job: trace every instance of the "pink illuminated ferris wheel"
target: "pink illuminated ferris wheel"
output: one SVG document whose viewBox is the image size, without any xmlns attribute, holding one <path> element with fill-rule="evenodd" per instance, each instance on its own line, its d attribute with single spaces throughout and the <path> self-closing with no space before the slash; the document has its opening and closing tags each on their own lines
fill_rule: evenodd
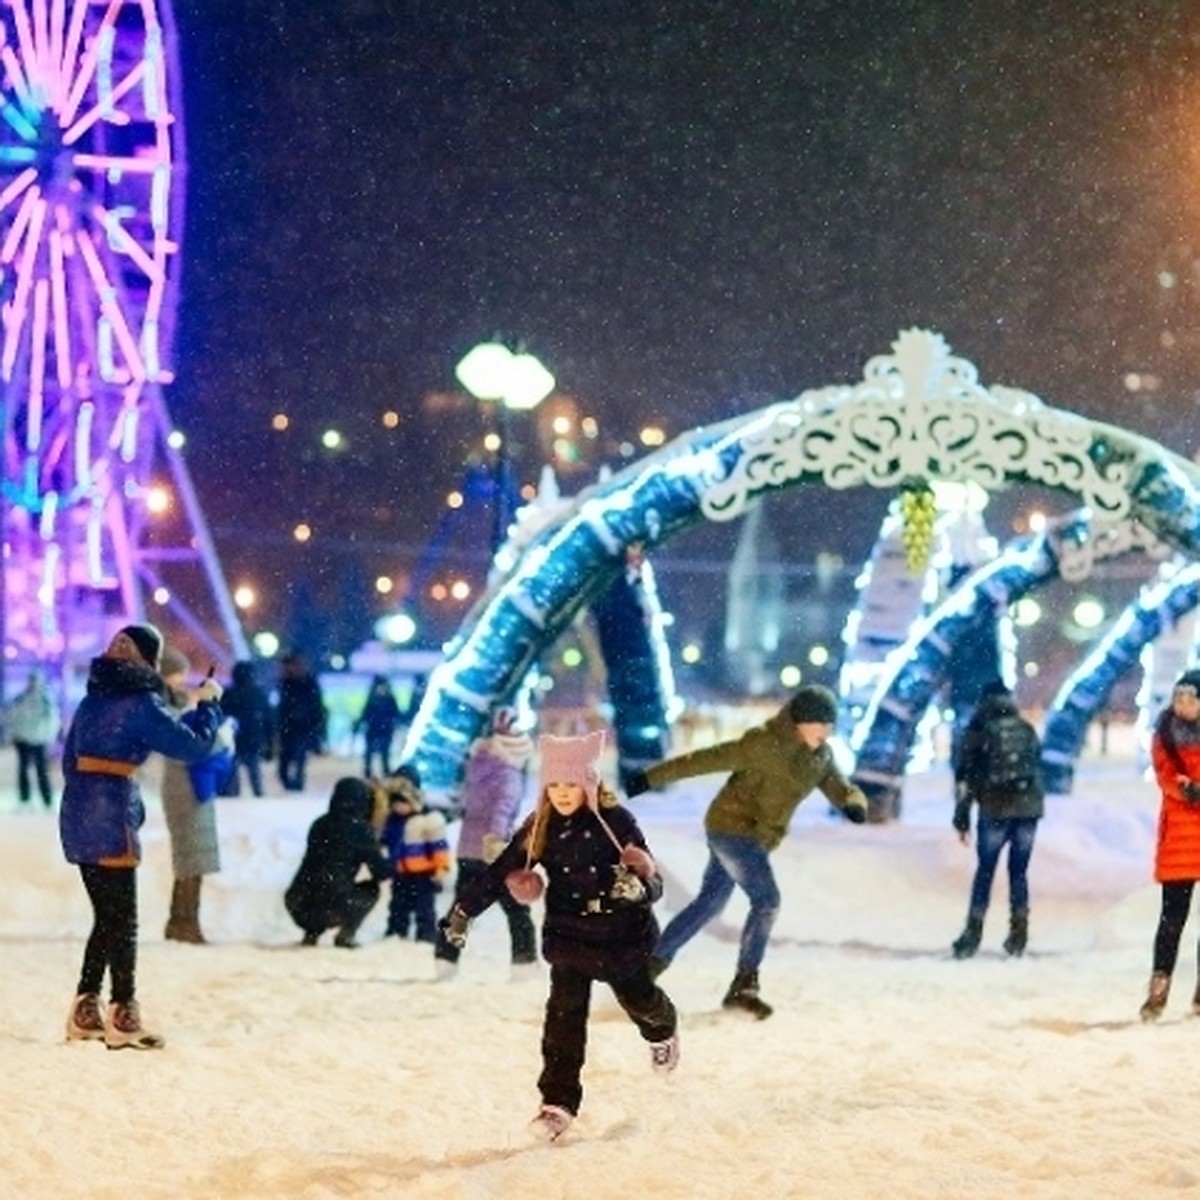
<svg viewBox="0 0 1200 1200">
<path fill-rule="evenodd" d="M 166 610 L 218 659 L 247 652 L 166 408 L 161 389 L 170 382 L 182 230 L 184 157 L 181 100 L 173 23 L 168 0 L 0 0 L 0 381 L 4 391 L 3 524 L 5 563 L 1 630 L 6 660 L 38 659 L 70 666 L 93 655 L 116 624 Z"/>
</svg>

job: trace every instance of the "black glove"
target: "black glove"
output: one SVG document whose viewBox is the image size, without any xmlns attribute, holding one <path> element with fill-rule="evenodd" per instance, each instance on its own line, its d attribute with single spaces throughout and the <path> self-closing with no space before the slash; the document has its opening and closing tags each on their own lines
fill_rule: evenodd
<svg viewBox="0 0 1200 1200">
<path fill-rule="evenodd" d="M 856 824 L 863 824 L 867 819 L 868 810 L 865 805 L 851 805 L 842 809 L 843 814 L 849 822 Z"/>
<path fill-rule="evenodd" d="M 1193 804 L 1200 802 L 1200 781 L 1185 780 L 1180 784 L 1180 789 L 1184 799 Z"/>
<path fill-rule="evenodd" d="M 952 822 L 954 829 L 960 833 L 968 833 L 970 829 L 970 818 L 969 805 L 962 804 L 958 804 L 955 808 Z"/>
<path fill-rule="evenodd" d="M 651 786 L 645 771 L 640 769 L 633 769 L 626 774 L 625 788 L 626 796 L 632 798 L 649 791 Z"/>
<path fill-rule="evenodd" d="M 466 943 L 470 920 L 466 913 L 456 904 L 438 924 L 439 929 L 447 942 L 458 949 L 462 949 Z"/>
</svg>

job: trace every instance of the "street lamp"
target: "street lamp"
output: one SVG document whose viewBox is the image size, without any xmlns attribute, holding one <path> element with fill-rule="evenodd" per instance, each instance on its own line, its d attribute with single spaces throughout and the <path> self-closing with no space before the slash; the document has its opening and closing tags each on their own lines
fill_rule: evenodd
<svg viewBox="0 0 1200 1200">
<path fill-rule="evenodd" d="M 509 523 L 507 498 L 509 493 L 508 478 L 511 468 L 508 451 L 508 411 L 531 411 L 555 389 L 555 378 L 535 356 L 524 351 L 515 352 L 499 341 L 490 341 L 474 346 L 455 367 L 456 378 L 476 400 L 493 404 L 497 418 L 499 442 L 495 467 L 495 522 L 492 548 L 494 553 L 504 541 Z"/>
</svg>

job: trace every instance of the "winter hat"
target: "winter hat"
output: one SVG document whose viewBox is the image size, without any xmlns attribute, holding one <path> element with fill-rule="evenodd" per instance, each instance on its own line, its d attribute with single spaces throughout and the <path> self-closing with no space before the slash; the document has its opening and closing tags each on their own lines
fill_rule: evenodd
<svg viewBox="0 0 1200 1200">
<path fill-rule="evenodd" d="M 1200 669 L 1194 668 L 1184 672 L 1173 686 L 1176 691 L 1185 690 L 1190 690 L 1200 696 Z"/>
<path fill-rule="evenodd" d="M 836 724 L 838 709 L 837 699 L 832 691 L 822 685 L 806 685 L 797 690 L 788 704 L 789 715 L 794 724 L 811 723 Z"/>
<path fill-rule="evenodd" d="M 164 643 L 163 635 L 154 625 L 147 623 L 126 625 L 115 635 L 106 650 L 104 656 L 129 661 L 138 661 L 157 670 Z"/>
<path fill-rule="evenodd" d="M 580 737 L 563 738 L 546 735 L 538 739 L 541 756 L 540 787 L 542 791 L 549 783 L 578 784 L 584 788 L 587 807 L 597 810 L 600 779 L 599 761 L 605 745 L 605 732 L 598 730 Z"/>
<path fill-rule="evenodd" d="M 1000 678 L 993 678 L 987 682 L 981 687 L 980 694 L 980 699 L 986 699 L 990 697 L 1007 697 L 1011 695 L 1011 690 L 1005 682 Z"/>
<path fill-rule="evenodd" d="M 401 778 L 406 779 L 418 789 L 422 786 L 421 776 L 418 767 L 413 763 L 410 762 L 399 765 L 393 773 L 393 778 Z"/>
<path fill-rule="evenodd" d="M 163 649 L 161 656 L 159 670 L 160 675 L 165 678 L 175 675 L 186 676 L 190 673 L 191 667 L 189 660 L 182 652 L 173 646 L 167 645 Z"/>
</svg>

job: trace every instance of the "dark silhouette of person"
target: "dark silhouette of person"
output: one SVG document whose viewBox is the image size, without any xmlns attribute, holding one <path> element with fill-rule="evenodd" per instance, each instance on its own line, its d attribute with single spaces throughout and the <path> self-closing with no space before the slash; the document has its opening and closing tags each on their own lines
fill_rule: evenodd
<svg viewBox="0 0 1200 1200">
<path fill-rule="evenodd" d="M 301 653 L 291 652 L 281 660 L 282 675 L 279 687 L 277 722 L 279 745 L 278 775 L 284 790 L 298 792 L 304 789 L 308 754 L 324 750 L 327 716 L 319 683 Z"/>
</svg>

